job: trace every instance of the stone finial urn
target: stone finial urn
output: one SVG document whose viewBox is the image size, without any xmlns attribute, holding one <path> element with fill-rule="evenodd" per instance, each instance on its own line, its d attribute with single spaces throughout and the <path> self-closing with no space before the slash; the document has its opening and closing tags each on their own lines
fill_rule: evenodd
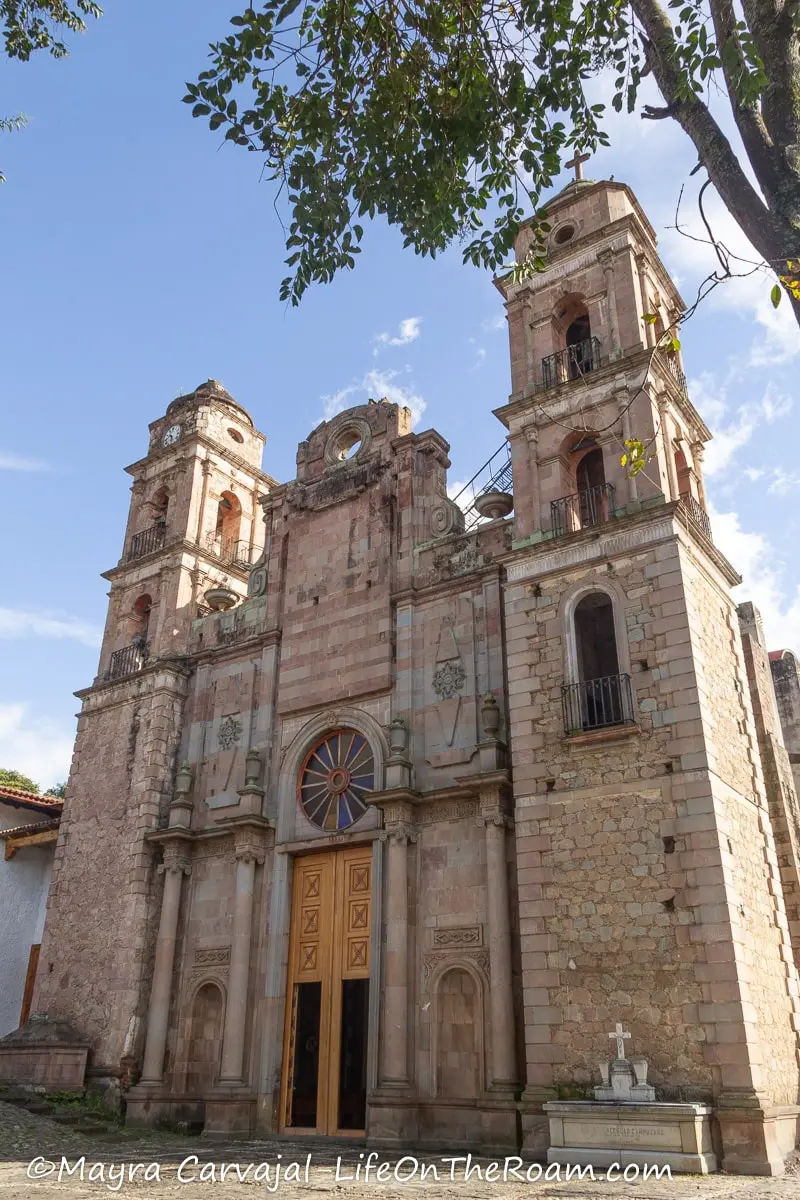
<svg viewBox="0 0 800 1200">
<path fill-rule="evenodd" d="M 408 731 L 405 721 L 398 717 L 392 720 L 390 728 L 390 745 L 392 756 L 403 756 L 406 750 L 408 739 Z"/>
<path fill-rule="evenodd" d="M 213 612 L 228 611 L 238 603 L 239 597 L 235 592 L 228 588 L 222 586 L 218 586 L 207 590 L 204 594 L 204 599 L 206 603 Z"/>
<path fill-rule="evenodd" d="M 193 805 L 191 797 L 193 778 L 191 769 L 188 763 L 184 762 L 177 772 L 174 789 L 173 799 L 169 806 L 169 813 L 168 822 L 170 827 L 190 827 Z"/>
<path fill-rule="evenodd" d="M 493 693 L 487 693 L 483 698 L 481 706 L 481 711 L 483 727 L 486 737 L 492 739 L 497 738 L 500 727 L 500 711 Z"/>
<path fill-rule="evenodd" d="M 490 491 L 481 494 L 474 500 L 474 506 L 480 515 L 491 520 L 503 518 L 510 514 L 514 505 L 513 496 L 507 493 L 498 491 Z"/>
</svg>

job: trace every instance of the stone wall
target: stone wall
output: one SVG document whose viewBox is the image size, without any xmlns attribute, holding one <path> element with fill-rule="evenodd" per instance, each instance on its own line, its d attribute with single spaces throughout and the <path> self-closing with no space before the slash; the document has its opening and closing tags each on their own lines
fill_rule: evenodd
<svg viewBox="0 0 800 1200">
<path fill-rule="evenodd" d="M 169 796 L 186 684 L 184 675 L 162 667 L 153 669 L 133 679 L 87 692 L 78 732 L 57 847 L 32 1011 L 69 1019 L 92 1046 L 95 1065 L 116 1069 L 121 1058 L 141 1047 L 160 886 L 151 850 L 144 841 L 145 834 L 158 826 Z"/>
</svg>

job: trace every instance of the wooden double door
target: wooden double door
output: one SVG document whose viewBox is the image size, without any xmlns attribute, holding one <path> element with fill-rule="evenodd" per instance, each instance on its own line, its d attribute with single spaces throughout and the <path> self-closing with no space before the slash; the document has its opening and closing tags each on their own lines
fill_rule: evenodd
<svg viewBox="0 0 800 1200">
<path fill-rule="evenodd" d="M 372 891 L 372 852 L 368 846 L 296 858 L 294 868 L 282 1086 L 282 1130 L 340 1136 L 364 1132 L 366 1119 L 367 1062 Z"/>
</svg>

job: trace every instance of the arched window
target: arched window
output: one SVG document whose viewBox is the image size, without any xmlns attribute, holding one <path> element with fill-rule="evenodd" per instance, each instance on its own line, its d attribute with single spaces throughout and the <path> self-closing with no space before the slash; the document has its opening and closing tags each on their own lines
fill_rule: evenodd
<svg viewBox="0 0 800 1200">
<path fill-rule="evenodd" d="M 366 811 L 368 794 L 375 789 L 375 766 L 372 751 L 365 737 L 353 729 L 343 729 L 322 738 L 307 755 L 300 772 L 298 783 L 298 797 L 300 805 L 308 819 L 325 831 L 332 832 L 340 831 L 355 823 Z"/>
<path fill-rule="evenodd" d="M 138 598 L 133 606 L 131 624 L 131 640 L 133 644 L 142 648 L 147 644 L 150 621 L 150 616 L 152 609 L 152 600 L 150 594 L 143 594 Z"/>
<path fill-rule="evenodd" d="M 613 601 L 605 591 L 596 590 L 582 596 L 574 608 L 570 634 L 574 653 L 571 668 L 572 679 L 563 689 L 565 727 L 568 733 L 583 732 L 632 721 L 632 704 L 629 675 L 621 673 Z"/>
<path fill-rule="evenodd" d="M 226 557 L 234 552 L 239 537 L 242 513 L 241 504 L 236 496 L 230 491 L 224 491 L 221 496 L 217 508 L 216 522 L 213 537 L 213 547 L 214 552 Z"/>
<path fill-rule="evenodd" d="M 567 439 L 562 454 L 562 461 L 565 465 L 563 481 L 564 496 L 551 503 L 552 528 L 556 533 L 561 534 L 604 523 L 612 518 L 614 507 L 614 487 L 606 482 L 603 451 L 590 433 L 584 433 L 576 443 L 573 438 Z"/>
<path fill-rule="evenodd" d="M 542 377 L 545 387 L 579 378 L 600 366 L 597 339 L 592 336 L 591 324 L 587 306 L 583 296 L 574 294 L 563 297 L 553 314 L 553 344 L 556 352 L 542 360 Z"/>
<path fill-rule="evenodd" d="M 675 463 L 678 486 L 679 497 L 684 498 L 691 495 L 691 473 L 687 463 L 685 455 L 682 449 L 678 448 L 675 452 Z"/>
</svg>

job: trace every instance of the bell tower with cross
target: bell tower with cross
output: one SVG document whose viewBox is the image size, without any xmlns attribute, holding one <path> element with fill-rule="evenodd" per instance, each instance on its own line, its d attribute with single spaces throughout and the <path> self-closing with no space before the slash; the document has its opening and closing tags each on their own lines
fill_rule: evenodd
<svg viewBox="0 0 800 1200">
<path fill-rule="evenodd" d="M 496 280 L 509 318 L 512 394 L 496 414 L 507 430 L 512 462 L 514 516 L 504 595 L 517 862 L 526 1057 L 526 1087 L 522 1103 L 523 1144 L 534 1152 L 547 1136 L 545 1107 L 562 1085 L 586 1084 L 605 1056 L 619 1001 L 627 1006 L 633 1044 L 650 1065 L 654 1088 L 682 1087 L 714 1104 L 724 1144 L 724 1169 L 768 1174 L 779 1169 L 778 1143 L 791 1135 L 775 1107 L 797 1103 L 800 1017 L 800 931 L 790 928 L 780 879 L 790 887 L 800 864 L 779 862 L 774 839 L 792 818 L 790 804 L 757 766 L 759 736 L 733 589 L 740 578 L 714 544 L 702 484 L 703 447 L 711 435 L 689 396 L 678 334 L 684 303 L 657 251 L 655 232 L 632 190 L 622 182 L 583 178 L 584 155 L 569 162 L 576 176 L 548 202 L 544 268 Z M 624 1059 L 626 1032 L 616 1026 L 618 1057 L 609 1074 L 632 1081 L 633 1061 Z M 517 236 L 516 258 L 524 263 L 535 237 L 524 225 Z"/>
</svg>

